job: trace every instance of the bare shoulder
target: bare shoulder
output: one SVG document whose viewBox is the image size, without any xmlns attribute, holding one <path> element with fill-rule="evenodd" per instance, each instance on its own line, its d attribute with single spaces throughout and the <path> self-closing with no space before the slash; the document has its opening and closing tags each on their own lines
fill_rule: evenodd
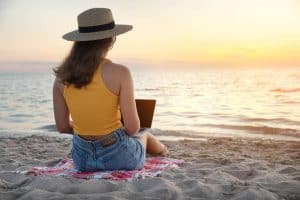
<svg viewBox="0 0 300 200">
<path fill-rule="evenodd" d="M 116 63 L 109 61 L 111 62 L 106 63 L 107 67 L 108 68 L 114 72 L 114 74 L 117 74 L 121 76 L 126 76 L 124 77 L 130 76 L 131 72 L 130 74 L 130 70 L 127 66 L 120 64 Z"/>
</svg>

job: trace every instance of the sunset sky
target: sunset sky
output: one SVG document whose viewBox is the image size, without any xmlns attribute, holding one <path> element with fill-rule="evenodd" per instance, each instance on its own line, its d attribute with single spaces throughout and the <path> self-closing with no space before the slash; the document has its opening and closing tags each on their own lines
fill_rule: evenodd
<svg viewBox="0 0 300 200">
<path fill-rule="evenodd" d="M 181 61 L 190 61 L 205 64 L 232 65 L 285 65 L 300 66 L 300 0 L 189 0 L 185 1 L 179 0 L 132 0 L 128 1 L 120 0 L 77 0 L 67 1 L 53 0 L 49 1 L 31 0 L 0 0 L 0 36 L 1 40 L 0 51 L 0 62 L 21 61 L 61 61 L 69 50 L 71 43 L 60 38 L 64 33 L 74 30 L 77 26 L 76 16 L 85 9 L 96 7 L 107 7 L 112 10 L 116 23 L 133 25 L 134 29 L 129 33 L 119 36 L 110 57 L 120 59 L 168 60 Z"/>
</svg>

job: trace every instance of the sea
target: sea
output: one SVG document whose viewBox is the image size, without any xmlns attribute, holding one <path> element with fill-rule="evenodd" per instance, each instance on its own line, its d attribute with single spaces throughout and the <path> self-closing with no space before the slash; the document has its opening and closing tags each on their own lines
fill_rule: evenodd
<svg viewBox="0 0 300 200">
<path fill-rule="evenodd" d="M 182 134 L 187 133 L 197 136 L 228 137 L 244 137 L 286 140 L 300 140 L 300 67 L 219 67 L 197 66 L 191 67 L 183 64 L 173 67 L 169 64 L 165 66 L 161 64 L 156 66 L 142 63 L 134 64 L 127 63 L 133 76 L 135 88 L 135 97 L 139 99 L 157 99 L 152 128 L 164 131 L 174 131 Z M 36 134 L 57 134 L 53 115 L 52 86 L 55 78 L 51 70 L 52 66 L 41 67 L 42 70 L 24 70 L 22 63 L 18 63 L 20 70 L 5 70 L 0 73 L 0 134 L 17 135 Z M 28 63 L 23 65 L 28 68 Z"/>
</svg>

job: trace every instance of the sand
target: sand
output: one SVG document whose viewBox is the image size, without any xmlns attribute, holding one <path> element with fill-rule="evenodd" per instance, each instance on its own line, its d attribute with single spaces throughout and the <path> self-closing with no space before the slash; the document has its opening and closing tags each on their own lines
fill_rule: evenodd
<svg viewBox="0 0 300 200">
<path fill-rule="evenodd" d="M 300 199 L 300 141 L 281 141 L 252 138 L 222 138 L 204 137 L 194 138 L 190 136 L 188 140 L 170 141 L 164 141 L 170 151 L 169 157 L 182 159 L 186 161 L 179 169 L 169 169 L 163 172 L 160 177 L 150 178 L 127 182 L 118 182 L 103 180 L 82 180 L 71 178 L 44 176 L 36 177 L 13 173 L 17 169 L 27 168 L 31 166 L 53 166 L 70 153 L 70 137 L 57 137 L 56 134 L 46 136 L 42 134 L 20 137 L 2 136 L 0 132 L 0 200 L 13 199 L 111 199 L 267 199 Z M 184 135 L 184 132 L 165 131 L 155 130 L 154 134 L 162 136 L 179 135 Z"/>
</svg>

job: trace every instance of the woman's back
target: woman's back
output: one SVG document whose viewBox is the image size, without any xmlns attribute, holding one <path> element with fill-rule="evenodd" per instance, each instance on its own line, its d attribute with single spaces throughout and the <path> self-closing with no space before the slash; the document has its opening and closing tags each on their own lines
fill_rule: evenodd
<svg viewBox="0 0 300 200">
<path fill-rule="evenodd" d="M 77 88 L 73 85 L 64 86 L 64 96 L 70 113 L 73 120 L 73 127 L 75 132 L 81 135 L 104 135 L 113 131 L 121 127 L 121 118 L 119 102 L 119 92 L 121 84 L 118 78 L 117 78 L 120 73 L 120 68 L 118 65 L 114 64 L 107 60 L 103 60 L 95 72 L 91 81 L 89 84 L 81 88 Z"/>
</svg>

